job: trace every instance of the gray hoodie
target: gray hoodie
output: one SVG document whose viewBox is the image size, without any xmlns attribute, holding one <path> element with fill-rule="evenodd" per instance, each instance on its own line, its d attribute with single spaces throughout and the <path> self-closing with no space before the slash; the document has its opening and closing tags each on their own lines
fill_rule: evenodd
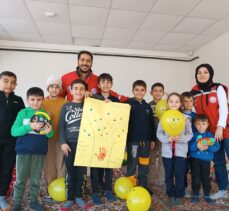
<svg viewBox="0 0 229 211">
<path fill-rule="evenodd" d="M 193 135 L 192 130 L 190 118 L 188 116 L 184 115 L 186 120 L 185 128 L 181 133 L 179 142 L 176 143 L 175 148 L 175 156 L 180 157 L 187 157 L 188 147 L 188 142 L 192 139 Z M 172 158 L 172 149 L 171 145 L 168 140 L 169 136 L 163 129 L 161 125 L 161 123 L 159 123 L 157 131 L 157 137 L 160 142 L 162 142 L 162 157 L 168 158 Z"/>
<path fill-rule="evenodd" d="M 59 123 L 59 139 L 61 144 L 63 144 L 69 142 L 77 142 L 78 140 L 79 133 L 83 110 L 83 103 L 67 102 L 69 103 L 64 104 L 61 111 Z"/>
</svg>

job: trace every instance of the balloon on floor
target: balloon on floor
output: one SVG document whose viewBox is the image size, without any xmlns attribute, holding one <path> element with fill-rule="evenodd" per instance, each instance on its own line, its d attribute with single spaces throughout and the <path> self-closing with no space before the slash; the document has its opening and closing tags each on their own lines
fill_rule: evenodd
<svg viewBox="0 0 229 211">
<path fill-rule="evenodd" d="M 65 178 L 58 178 L 54 180 L 48 185 L 48 192 L 51 198 L 55 200 L 60 202 L 65 201 L 66 201 L 66 193 L 65 182 Z"/>
<path fill-rule="evenodd" d="M 129 192 L 127 196 L 126 203 L 127 201 L 127 206 L 129 211 L 145 211 L 149 210 L 149 209 L 151 205 L 151 197 L 149 193 L 145 188 L 139 186 L 135 186 L 137 187 L 132 188 Z"/>
<path fill-rule="evenodd" d="M 127 197 L 128 192 L 133 188 L 133 185 L 130 179 L 126 177 L 121 177 L 117 179 L 114 184 L 114 190 L 117 196 L 121 199 L 126 199 Z"/>
</svg>

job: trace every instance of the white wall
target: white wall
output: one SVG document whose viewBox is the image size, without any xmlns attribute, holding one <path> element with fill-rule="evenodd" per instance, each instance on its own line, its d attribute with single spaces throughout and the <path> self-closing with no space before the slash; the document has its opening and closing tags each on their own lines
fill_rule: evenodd
<svg viewBox="0 0 229 211">
<path fill-rule="evenodd" d="M 93 70 L 97 75 L 106 72 L 110 73 L 113 77 L 114 81 L 114 90 L 124 95 L 131 96 L 131 89 L 133 81 L 140 79 L 145 80 L 148 86 L 148 93 L 149 91 L 152 84 L 156 82 L 162 82 L 165 86 L 167 92 L 175 91 L 180 92 L 190 90 L 192 84 L 190 76 L 191 63 L 187 62 L 182 62 L 133 58 L 115 57 L 99 56 L 95 56 L 94 59 Z M 9 51 L 0 51 L 0 71 L 4 71 L 6 70 L 15 72 L 18 77 L 18 85 L 16 91 L 17 94 L 21 95 L 25 99 L 26 90 L 32 86 L 38 86 L 45 89 L 45 81 L 48 75 L 55 73 L 60 76 L 63 74 L 75 69 L 77 60 L 76 55 L 67 54 L 27 52 Z M 150 100 L 149 94 L 147 94 L 146 99 Z M 167 53 L 168 56 L 174 54 L 170 53 Z"/>
<path fill-rule="evenodd" d="M 193 84 L 194 82 L 195 69 L 199 64 L 203 63 L 207 63 L 211 64 L 215 72 L 213 80 L 216 82 L 222 83 L 228 86 L 229 86 L 229 32 L 227 32 L 219 37 L 215 40 L 203 47 L 199 49 L 195 52 L 194 53 L 195 56 L 199 56 L 200 58 L 194 62 L 193 62 L 192 66 Z"/>
</svg>

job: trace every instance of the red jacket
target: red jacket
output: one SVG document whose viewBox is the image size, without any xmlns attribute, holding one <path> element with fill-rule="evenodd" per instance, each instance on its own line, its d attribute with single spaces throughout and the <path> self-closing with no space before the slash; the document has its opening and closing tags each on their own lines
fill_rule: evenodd
<svg viewBox="0 0 229 211">
<path fill-rule="evenodd" d="M 73 80 L 80 79 L 79 74 L 78 76 L 77 71 L 72 71 L 62 76 L 61 81 L 62 79 L 62 92 L 61 96 L 66 97 L 67 95 L 67 99 L 70 101 L 72 101 L 72 96 L 70 92 L 71 88 L 71 84 Z M 100 93 L 100 89 L 98 87 L 98 76 L 93 73 L 91 69 L 90 72 L 85 81 L 88 85 L 88 91 L 89 91 L 94 94 L 98 94 Z M 116 92 L 110 91 L 110 94 L 115 97 L 119 98 L 120 101 L 123 102 L 127 100 L 128 98 L 117 93 Z"/>
<path fill-rule="evenodd" d="M 192 92 L 194 96 L 195 100 L 195 107 L 197 114 L 204 114 L 208 116 L 209 121 L 209 125 L 210 131 L 214 134 L 217 128 L 217 126 L 219 118 L 219 107 L 217 95 L 217 89 L 220 84 L 214 84 L 210 86 L 208 90 L 204 91 L 201 91 L 198 86 L 199 85 L 195 85 L 192 89 Z M 227 118 L 227 124 L 223 132 L 223 137 L 225 138 L 229 138 L 229 115 Z"/>
</svg>

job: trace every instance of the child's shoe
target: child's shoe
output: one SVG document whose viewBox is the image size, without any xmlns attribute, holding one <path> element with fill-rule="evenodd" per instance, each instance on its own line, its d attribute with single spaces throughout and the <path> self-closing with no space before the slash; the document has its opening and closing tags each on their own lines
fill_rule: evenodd
<svg viewBox="0 0 229 211">
<path fill-rule="evenodd" d="M 198 203 L 199 203 L 199 195 L 193 195 L 191 198 L 191 203 L 195 204 Z"/>
<path fill-rule="evenodd" d="M 175 203 L 177 206 L 182 205 L 182 198 L 176 198 L 175 201 Z"/>
<path fill-rule="evenodd" d="M 21 209 L 21 204 L 14 204 L 14 206 L 9 210 L 12 211 L 20 211 Z"/>
<path fill-rule="evenodd" d="M 60 208 L 60 211 L 67 211 L 74 205 L 74 201 L 68 200 L 67 200 L 63 206 L 64 207 Z"/>
<path fill-rule="evenodd" d="M 191 198 L 191 196 L 190 192 L 188 188 L 186 188 L 185 191 L 185 198 Z"/>
<path fill-rule="evenodd" d="M 31 202 L 29 207 L 30 207 L 31 210 L 38 211 L 45 211 L 45 208 L 41 205 L 36 202 Z"/>
<path fill-rule="evenodd" d="M 54 204 L 56 201 L 53 199 L 48 195 L 44 197 L 43 202 L 47 204 Z"/>
<path fill-rule="evenodd" d="M 204 201 L 209 204 L 211 205 L 215 205 L 215 202 L 208 196 L 204 196 Z"/>
<path fill-rule="evenodd" d="M 2 209 L 4 211 L 9 211 L 10 210 L 10 206 L 6 201 L 5 196 L 0 196 L 0 209 Z"/>
<path fill-rule="evenodd" d="M 98 193 L 94 193 L 92 196 L 92 200 L 94 205 L 100 205 L 103 203 L 101 201 Z"/>
<path fill-rule="evenodd" d="M 79 208 L 87 209 L 90 208 L 90 205 L 85 202 L 82 197 L 77 198 L 79 197 L 77 197 L 75 200 L 76 203 Z"/>
<path fill-rule="evenodd" d="M 177 204 L 176 203 L 175 197 L 169 197 L 169 205 L 173 206 Z"/>
<path fill-rule="evenodd" d="M 105 191 L 105 197 L 106 197 L 108 201 L 113 202 L 117 200 L 117 198 L 113 195 L 111 191 Z"/>
<path fill-rule="evenodd" d="M 226 198 L 227 200 L 228 196 L 227 190 L 219 190 L 218 192 L 210 196 L 210 197 L 212 200 L 216 200 L 222 198 Z"/>
</svg>

